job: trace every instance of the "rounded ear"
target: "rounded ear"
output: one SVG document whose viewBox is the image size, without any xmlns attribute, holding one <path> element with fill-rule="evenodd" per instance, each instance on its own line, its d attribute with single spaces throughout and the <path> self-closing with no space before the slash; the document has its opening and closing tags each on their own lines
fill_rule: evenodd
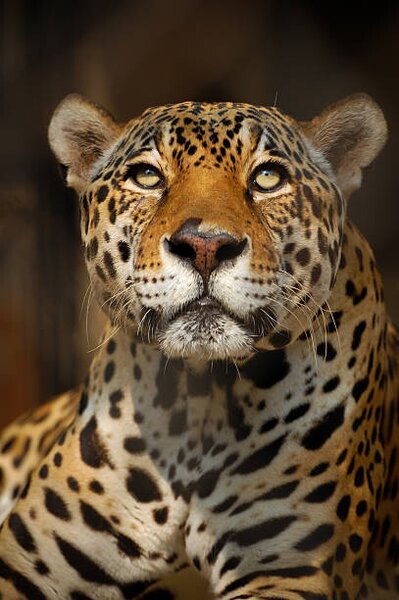
<svg viewBox="0 0 399 600">
<path fill-rule="evenodd" d="M 335 174 L 338 186 L 346 197 L 360 187 L 362 178 L 362 169 L 368 166 L 378 154 L 386 142 L 387 136 L 387 125 L 381 109 L 367 94 L 355 94 L 330 106 L 309 122 L 301 124 L 307 137 L 329 162 Z"/>
<path fill-rule="evenodd" d="M 87 184 L 94 164 L 114 142 L 117 138 L 121 128 L 107 111 L 77 94 L 70 94 L 57 107 L 50 122 L 48 134 L 50 146 L 60 164 L 64 167 L 66 184 L 75 189 L 79 194 Z"/>
</svg>

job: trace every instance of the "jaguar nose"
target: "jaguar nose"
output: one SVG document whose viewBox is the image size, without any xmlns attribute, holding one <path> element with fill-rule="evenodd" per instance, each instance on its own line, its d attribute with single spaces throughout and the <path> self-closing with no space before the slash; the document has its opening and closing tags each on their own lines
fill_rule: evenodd
<svg viewBox="0 0 399 600">
<path fill-rule="evenodd" d="M 205 280 L 209 278 L 210 274 L 220 265 L 226 262 L 234 260 L 243 253 L 247 245 L 247 239 L 238 240 L 230 234 L 226 232 L 208 232 L 204 233 L 190 228 L 183 227 L 172 235 L 167 242 L 167 248 L 170 253 L 191 264 Z"/>
</svg>

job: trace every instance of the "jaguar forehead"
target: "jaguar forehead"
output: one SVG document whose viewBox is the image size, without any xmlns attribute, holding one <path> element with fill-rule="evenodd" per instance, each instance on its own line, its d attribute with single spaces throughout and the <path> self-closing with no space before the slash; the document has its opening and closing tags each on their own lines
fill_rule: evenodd
<svg viewBox="0 0 399 600">
<path fill-rule="evenodd" d="M 222 148 L 222 156 L 239 138 L 243 150 L 253 154 L 258 149 L 274 149 L 276 145 L 276 134 L 279 130 L 277 122 L 287 121 L 287 125 L 291 124 L 290 119 L 282 114 L 262 107 L 257 108 L 243 104 L 225 104 L 221 110 L 220 105 L 201 104 L 201 111 L 186 104 L 181 104 L 148 110 L 140 117 L 127 124 L 121 137 L 96 164 L 93 173 L 97 173 L 110 162 L 113 154 L 123 155 L 125 159 L 131 160 L 147 151 L 156 150 L 161 154 L 165 147 L 180 148 L 188 157 L 194 154 L 198 147 L 204 149 L 216 144 Z M 273 127 L 277 124 L 277 128 L 273 135 Z"/>
</svg>

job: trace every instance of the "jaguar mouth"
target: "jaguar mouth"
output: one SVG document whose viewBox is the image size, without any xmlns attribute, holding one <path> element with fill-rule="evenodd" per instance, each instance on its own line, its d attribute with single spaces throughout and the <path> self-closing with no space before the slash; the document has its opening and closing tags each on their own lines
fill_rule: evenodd
<svg viewBox="0 0 399 600">
<path fill-rule="evenodd" d="M 216 300 L 208 296 L 203 296 L 190 302 L 181 308 L 172 318 L 175 319 L 182 315 L 191 313 L 195 314 L 199 313 L 204 316 L 217 314 L 218 313 L 227 313 L 226 309 Z"/>
<path fill-rule="evenodd" d="M 158 343 L 167 355 L 175 357 L 180 356 L 199 356 L 213 359 L 214 358 L 242 357 L 252 351 L 257 340 L 274 329 L 274 316 L 264 309 L 255 311 L 244 318 L 235 314 L 217 300 L 209 295 L 205 295 L 189 302 L 181 307 L 167 319 L 158 311 L 153 310 L 145 312 L 140 332 L 141 337 L 145 341 Z"/>
</svg>

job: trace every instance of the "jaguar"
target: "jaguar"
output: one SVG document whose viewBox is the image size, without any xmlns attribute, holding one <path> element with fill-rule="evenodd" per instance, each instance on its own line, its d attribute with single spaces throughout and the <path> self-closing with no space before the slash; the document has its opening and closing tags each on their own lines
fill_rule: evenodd
<svg viewBox="0 0 399 600">
<path fill-rule="evenodd" d="M 60 599 L 225 600 L 391 600 L 399 597 L 398 448 L 399 409 L 398 336 L 386 313 L 381 280 L 370 245 L 346 217 L 347 199 L 360 187 L 363 173 L 386 143 L 387 127 L 381 108 L 366 94 L 355 94 L 327 108 L 310 121 L 297 121 L 277 108 L 230 102 L 217 103 L 185 102 L 152 108 L 125 124 L 118 123 L 107 111 L 78 95 L 67 96 L 56 109 L 49 127 L 49 143 L 64 173 L 66 183 L 79 197 L 84 254 L 92 287 L 108 321 L 83 386 L 40 406 L 7 427 L 0 437 L 0 598 L 33 600 Z"/>
</svg>

